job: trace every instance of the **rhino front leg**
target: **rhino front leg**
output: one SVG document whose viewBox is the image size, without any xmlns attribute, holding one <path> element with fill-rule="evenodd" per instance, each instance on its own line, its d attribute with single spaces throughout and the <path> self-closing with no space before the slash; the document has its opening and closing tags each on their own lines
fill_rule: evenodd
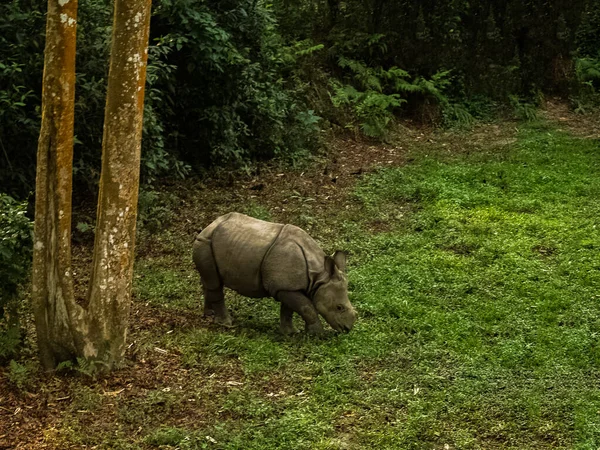
<svg viewBox="0 0 600 450">
<path fill-rule="evenodd" d="M 293 316 L 294 310 L 286 306 L 282 301 L 280 309 L 280 329 L 281 333 L 285 335 L 289 335 L 297 333 L 298 331 L 293 324 Z"/>
<path fill-rule="evenodd" d="M 284 325 L 291 324 L 291 317 L 294 311 L 302 317 L 305 322 L 305 329 L 307 333 L 314 334 L 318 334 L 322 332 L 323 328 L 316 310 L 310 299 L 300 292 L 296 291 L 282 291 L 278 293 L 277 298 L 281 303 L 282 307 L 281 314 L 281 325 L 280 327 L 285 334 Z"/>
</svg>

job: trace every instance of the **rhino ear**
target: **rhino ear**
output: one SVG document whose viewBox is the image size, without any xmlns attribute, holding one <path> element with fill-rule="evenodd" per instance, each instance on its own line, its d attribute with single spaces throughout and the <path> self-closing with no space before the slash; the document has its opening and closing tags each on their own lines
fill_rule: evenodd
<svg viewBox="0 0 600 450">
<path fill-rule="evenodd" d="M 334 261 L 337 268 L 343 272 L 346 272 L 346 260 L 347 254 L 343 251 L 339 251 L 339 250 L 334 253 L 333 258 Z"/>
<path fill-rule="evenodd" d="M 328 274 L 330 278 L 333 278 L 337 276 L 336 269 L 336 264 L 334 258 L 328 255 L 325 256 L 324 264 L 325 270 L 327 274 Z"/>
</svg>

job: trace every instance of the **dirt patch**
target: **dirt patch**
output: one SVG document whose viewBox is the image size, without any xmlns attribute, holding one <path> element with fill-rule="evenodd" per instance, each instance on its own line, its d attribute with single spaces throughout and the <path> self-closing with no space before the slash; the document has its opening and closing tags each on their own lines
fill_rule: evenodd
<svg viewBox="0 0 600 450">
<path fill-rule="evenodd" d="M 393 227 L 391 223 L 388 221 L 380 219 L 376 219 L 368 223 L 368 229 L 373 233 L 383 233 L 391 231 Z"/>
<path fill-rule="evenodd" d="M 215 397 L 244 382 L 244 375 L 238 363 L 233 361 L 219 368 L 218 373 L 200 368 L 192 370 L 184 366 L 177 351 L 152 345 L 152 340 L 138 339 L 147 326 L 152 326 L 153 334 L 159 336 L 179 321 L 161 312 L 134 305 L 130 344 L 127 354 L 127 366 L 114 372 L 109 376 L 95 379 L 81 374 L 54 376 L 38 374 L 30 379 L 26 388 L 17 391 L 9 382 L 6 371 L 0 370 L 0 449 L 38 449 L 91 448 L 93 442 L 119 424 L 120 432 L 128 436 L 129 442 L 139 439 L 152 429 L 163 426 L 196 428 L 214 420 L 219 408 L 214 403 Z M 199 382 L 211 387 L 210 391 L 198 388 Z M 185 324 L 197 321 L 193 318 L 184 320 Z M 203 322 L 194 326 L 208 326 Z M 68 433 L 75 433 L 75 438 Z"/>
<path fill-rule="evenodd" d="M 550 98 L 546 100 L 543 110 L 541 112 L 542 117 L 556 124 L 559 129 L 587 139 L 600 139 L 600 116 L 597 114 L 578 114 L 574 112 L 568 103 L 561 99 L 557 98 Z"/>
<path fill-rule="evenodd" d="M 557 249 L 554 247 L 541 245 L 537 245 L 532 248 L 533 252 L 538 254 L 542 257 L 545 258 L 553 256 L 556 252 Z"/>
</svg>

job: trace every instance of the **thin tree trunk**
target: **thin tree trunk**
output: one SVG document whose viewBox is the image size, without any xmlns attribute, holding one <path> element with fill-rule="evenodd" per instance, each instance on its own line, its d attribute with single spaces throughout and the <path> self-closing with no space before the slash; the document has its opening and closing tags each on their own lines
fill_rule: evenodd
<svg viewBox="0 0 600 450">
<path fill-rule="evenodd" d="M 59 362 L 80 357 L 103 363 L 108 371 L 123 359 L 130 302 L 139 178 L 143 107 L 151 0 L 115 0 L 113 35 L 104 128 L 102 166 L 94 256 L 88 306 L 85 310 L 75 302 L 71 266 L 71 212 L 77 0 L 49 0 L 48 7 L 42 103 L 42 119 L 37 160 L 35 233 L 32 293 L 40 359 L 44 368 L 51 371 Z"/>
<path fill-rule="evenodd" d="M 327 0 L 329 14 L 328 15 L 328 31 L 331 31 L 337 23 L 338 16 L 340 4 L 340 0 Z"/>
<path fill-rule="evenodd" d="M 373 34 L 378 33 L 380 29 L 381 21 L 383 17 L 383 12 L 384 8 L 385 0 L 374 0 L 372 8 L 371 32 Z"/>
<path fill-rule="evenodd" d="M 110 368 L 121 361 L 124 355 L 132 283 L 140 162 L 144 93 L 151 0 L 115 0 L 111 57 L 104 126 L 102 162 L 92 274 L 90 282 L 88 312 L 90 340 L 95 347 L 89 349 L 95 358 L 103 361 Z"/>
<path fill-rule="evenodd" d="M 71 267 L 71 202 L 75 77 L 75 60 L 77 0 L 48 0 L 46 41 L 42 99 L 42 119 L 37 158 L 35 229 L 32 293 L 40 359 L 44 368 L 51 369 L 61 360 L 69 359 L 75 354 L 80 338 L 79 329 L 82 323 L 82 310 L 74 301 Z"/>
</svg>

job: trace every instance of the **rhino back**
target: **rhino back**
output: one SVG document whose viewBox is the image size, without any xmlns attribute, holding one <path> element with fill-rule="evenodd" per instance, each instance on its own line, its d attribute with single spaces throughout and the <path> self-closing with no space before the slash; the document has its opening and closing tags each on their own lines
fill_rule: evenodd
<svg viewBox="0 0 600 450">
<path fill-rule="evenodd" d="M 308 293 L 312 291 L 312 286 L 318 277 L 323 274 L 325 254 L 316 242 L 304 230 L 292 225 L 286 225 L 264 259 L 262 270 L 263 285 L 270 295 L 275 297 L 279 291 L 301 291 Z"/>
<path fill-rule="evenodd" d="M 264 289 L 261 274 L 261 266 L 267 252 L 281 231 L 283 225 L 271 223 L 256 219 L 237 213 L 229 213 L 228 217 L 211 230 L 210 238 L 216 264 L 224 285 L 245 296 L 252 297 L 263 297 L 269 295 Z"/>
</svg>

